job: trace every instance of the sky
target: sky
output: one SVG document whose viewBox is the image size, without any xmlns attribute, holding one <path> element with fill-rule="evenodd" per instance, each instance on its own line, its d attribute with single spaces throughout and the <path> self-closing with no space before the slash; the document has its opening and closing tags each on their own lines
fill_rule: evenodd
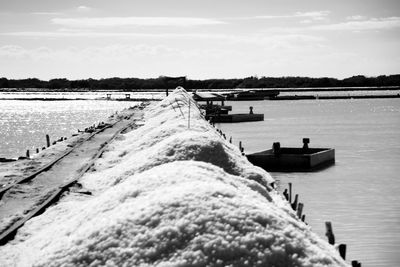
<svg viewBox="0 0 400 267">
<path fill-rule="evenodd" d="M 0 0 L 0 76 L 11 79 L 36 78 L 47 80 L 54 78 L 83 79 L 91 78 L 130 77 L 186 76 L 191 79 L 261 77 L 299 76 L 345 78 L 355 75 L 375 76 L 400 73 L 400 1 L 396 0 L 203 0 L 73 0 L 69 1 L 61 0 Z"/>
</svg>

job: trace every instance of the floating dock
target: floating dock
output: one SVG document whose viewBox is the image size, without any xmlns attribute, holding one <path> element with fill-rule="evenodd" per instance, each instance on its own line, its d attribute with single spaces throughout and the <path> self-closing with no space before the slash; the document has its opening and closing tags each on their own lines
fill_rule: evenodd
<svg viewBox="0 0 400 267">
<path fill-rule="evenodd" d="M 279 95 L 280 91 L 278 90 L 245 90 L 247 91 L 238 92 L 234 92 L 227 94 L 227 98 L 228 100 L 237 101 L 250 101 L 259 100 L 270 99 L 274 98 Z"/>
<path fill-rule="evenodd" d="M 247 155 L 248 160 L 253 164 L 262 168 L 268 171 L 290 172 L 297 171 L 313 171 L 322 169 L 332 165 L 335 163 L 335 150 L 331 148 L 308 148 L 309 139 L 304 137 L 303 142 L 304 146 L 302 148 L 280 147 L 280 143 L 274 143 L 272 149 L 267 150 Z"/>
<path fill-rule="evenodd" d="M 217 115 L 207 115 L 206 118 L 212 122 L 217 123 L 233 123 L 240 122 L 259 121 L 263 121 L 264 119 L 264 114 L 219 114 Z"/>
<path fill-rule="evenodd" d="M 195 101 L 204 101 L 206 102 L 205 106 L 204 104 L 200 105 L 201 108 L 205 110 L 205 118 L 210 121 L 214 123 L 234 123 L 239 122 L 260 121 L 264 121 L 264 114 L 253 114 L 253 107 L 250 107 L 249 113 L 235 114 L 227 114 L 232 110 L 232 106 L 225 106 L 225 97 L 221 95 L 214 93 L 210 93 L 196 92 L 192 94 Z M 219 105 L 213 103 L 216 101 L 220 101 L 222 103 Z"/>
</svg>

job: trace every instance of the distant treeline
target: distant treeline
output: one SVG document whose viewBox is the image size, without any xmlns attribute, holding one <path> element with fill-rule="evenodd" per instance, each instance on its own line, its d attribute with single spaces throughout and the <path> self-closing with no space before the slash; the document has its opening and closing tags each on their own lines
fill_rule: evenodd
<svg viewBox="0 0 400 267">
<path fill-rule="evenodd" d="M 304 88 L 327 87 L 370 87 L 393 86 L 400 86 L 400 74 L 388 76 L 384 75 L 376 77 L 355 76 L 343 79 L 327 78 L 291 77 L 281 77 L 277 78 L 269 77 L 253 77 L 230 79 L 218 79 L 196 80 L 185 79 L 187 77 L 169 77 L 161 76 L 157 78 L 142 79 L 138 78 L 113 78 L 99 79 L 69 80 L 62 78 L 45 81 L 34 78 L 22 79 L 17 80 L 4 78 L 0 78 L 0 88 L 42 88 L 55 90 L 78 89 L 96 90 L 105 89 L 121 89 L 127 91 L 141 89 L 147 90 L 152 89 L 159 89 L 174 88 L 181 85 L 187 89 L 218 89 L 241 88 Z"/>
</svg>

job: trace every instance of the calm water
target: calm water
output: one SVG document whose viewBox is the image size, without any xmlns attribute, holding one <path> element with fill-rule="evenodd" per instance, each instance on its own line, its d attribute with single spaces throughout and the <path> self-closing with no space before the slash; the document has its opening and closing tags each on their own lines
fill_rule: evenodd
<svg viewBox="0 0 400 267">
<path fill-rule="evenodd" d="M 42 147 L 46 145 L 45 135 L 49 134 L 52 141 L 62 136 L 69 137 L 79 129 L 83 129 L 94 124 L 105 120 L 115 112 L 137 104 L 137 102 L 84 100 L 76 101 L 32 101 L 10 100 L 0 100 L 0 157 L 17 157 L 25 154 L 27 149 L 30 149 L 32 154 L 38 147 Z"/>
<path fill-rule="evenodd" d="M 235 143 L 241 140 L 246 152 L 254 152 L 270 148 L 273 142 L 278 141 L 284 146 L 301 146 L 302 138 L 308 136 L 311 140 L 310 147 L 332 147 L 336 149 L 336 165 L 320 172 L 312 173 L 271 173 L 279 181 L 281 190 L 287 187 L 288 182 L 293 182 L 294 192 L 300 194 L 300 199 L 305 205 L 306 220 L 316 233 L 324 237 L 324 221 L 332 221 L 337 242 L 347 244 L 347 260 L 360 260 L 364 266 L 397 266 L 400 262 L 400 183 L 400 112 L 400 99 L 375 99 L 369 100 L 274 101 L 237 102 L 227 103 L 233 106 L 233 113 L 248 112 L 248 107 L 253 105 L 255 113 L 265 113 L 265 121 L 260 122 L 218 125 L 228 136 L 232 135 Z M 63 136 L 69 136 L 77 131 L 103 120 L 116 111 L 134 105 L 134 102 L 98 101 L 26 101 L 0 100 L 0 157 L 14 157 L 25 154 L 26 149 L 34 149 L 45 145 L 45 134 L 48 133 L 53 139 Z"/>
<path fill-rule="evenodd" d="M 14 92 L 2 91 L 0 87 L 0 99 L 34 99 L 41 98 L 64 99 L 85 99 L 89 100 L 100 99 L 106 99 L 108 94 L 113 99 L 125 99 L 127 93 L 132 98 L 143 98 L 151 100 L 152 99 L 161 99 L 165 96 L 165 92 L 137 92 L 111 91 L 106 91 L 98 90 L 94 91 L 74 92 L 55 92 L 47 91 L 49 92 L 33 91 L 28 91 Z"/>
<path fill-rule="evenodd" d="M 336 165 L 316 173 L 271 173 L 273 177 L 279 181 L 281 192 L 290 181 L 293 185 L 294 192 L 299 194 L 300 201 L 305 204 L 306 220 L 317 234 L 325 238 L 325 221 L 332 221 L 336 242 L 347 244 L 347 260 L 360 260 L 363 266 L 398 266 L 400 262 L 400 114 L 400 99 L 374 99 L 367 100 L 281 101 L 229 102 L 233 107 L 232 113 L 248 112 L 249 106 L 253 106 L 255 113 L 264 113 L 266 121 L 260 122 L 218 125 L 228 136 L 232 135 L 235 143 L 241 140 L 246 152 L 254 152 L 271 148 L 273 142 L 280 141 L 282 146 L 302 147 L 302 138 L 308 136 L 311 140 L 310 147 L 331 147 L 336 149 Z"/>
</svg>

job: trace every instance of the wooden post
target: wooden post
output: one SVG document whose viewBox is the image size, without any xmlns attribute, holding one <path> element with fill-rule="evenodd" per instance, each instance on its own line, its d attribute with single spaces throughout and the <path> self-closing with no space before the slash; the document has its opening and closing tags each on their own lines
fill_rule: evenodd
<svg viewBox="0 0 400 267">
<path fill-rule="evenodd" d="M 325 235 L 327 236 L 329 244 L 334 245 L 335 243 L 335 238 L 333 233 L 332 226 L 331 222 L 325 222 L 326 228 L 326 233 Z"/>
<path fill-rule="evenodd" d="M 352 266 L 353 267 L 361 267 L 361 263 L 356 260 L 354 260 L 351 262 Z"/>
<path fill-rule="evenodd" d="M 280 153 L 280 142 L 274 142 L 273 145 L 273 151 L 276 156 L 278 156 Z"/>
<path fill-rule="evenodd" d="M 270 185 L 272 188 L 275 188 L 275 182 L 271 182 Z"/>
<path fill-rule="evenodd" d="M 29 158 L 30 158 L 30 153 L 29 148 L 26 152 L 26 157 Z"/>
<path fill-rule="evenodd" d="M 301 218 L 301 219 L 304 223 L 306 215 L 304 213 Z"/>
<path fill-rule="evenodd" d="M 284 196 L 287 201 L 289 200 L 288 190 L 286 188 L 283 193 Z"/>
<path fill-rule="evenodd" d="M 298 204 L 297 215 L 300 220 L 302 216 L 302 212 L 304 204 L 303 203 L 300 203 Z"/>
<path fill-rule="evenodd" d="M 346 246 L 347 248 L 346 244 L 340 244 L 338 248 L 339 249 L 339 253 L 340 255 L 343 259 L 344 261 L 346 258 Z"/>
<path fill-rule="evenodd" d="M 232 137 L 230 137 L 229 142 L 232 143 Z"/>
<path fill-rule="evenodd" d="M 291 205 L 292 208 L 295 212 L 297 209 L 298 197 L 298 193 L 297 195 L 296 193 L 294 201 Z"/>
<path fill-rule="evenodd" d="M 191 102 L 189 98 L 188 109 L 188 129 L 190 129 L 190 114 Z"/>
<path fill-rule="evenodd" d="M 305 150 L 309 149 L 308 143 L 309 144 L 310 143 L 310 139 L 308 138 L 303 138 L 303 150 Z"/>
<path fill-rule="evenodd" d="M 47 147 L 51 146 L 50 145 L 50 138 L 48 134 L 46 134 L 46 139 Z"/>
<path fill-rule="evenodd" d="M 289 201 L 291 204 L 292 198 L 292 183 L 289 183 Z"/>
<path fill-rule="evenodd" d="M 39 153 L 39 148 L 36 148 L 36 153 Z"/>
<path fill-rule="evenodd" d="M 241 152 L 242 150 L 242 143 L 243 142 L 239 141 L 239 148 Z"/>
</svg>

